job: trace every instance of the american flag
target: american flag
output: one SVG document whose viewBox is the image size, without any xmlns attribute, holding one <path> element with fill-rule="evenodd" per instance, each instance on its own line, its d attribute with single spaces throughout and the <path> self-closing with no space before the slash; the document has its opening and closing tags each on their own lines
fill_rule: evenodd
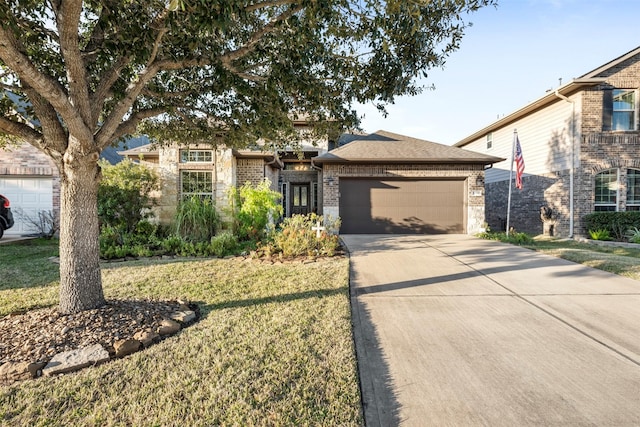
<svg viewBox="0 0 640 427">
<path fill-rule="evenodd" d="M 525 167 L 522 151 L 519 140 L 517 134 L 516 137 L 515 159 L 516 167 L 516 181 L 515 185 L 517 189 L 522 189 L 522 177 Z"/>
</svg>

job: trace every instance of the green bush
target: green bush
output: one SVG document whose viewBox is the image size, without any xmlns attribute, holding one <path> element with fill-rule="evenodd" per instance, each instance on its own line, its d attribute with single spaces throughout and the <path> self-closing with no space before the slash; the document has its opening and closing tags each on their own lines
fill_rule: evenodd
<svg viewBox="0 0 640 427">
<path fill-rule="evenodd" d="M 640 244 L 640 229 L 637 227 L 633 227 L 627 231 L 626 235 L 625 235 L 628 241 L 632 243 L 639 244 Z"/>
<path fill-rule="evenodd" d="M 231 188 L 228 194 L 230 210 L 230 216 L 232 219 L 232 229 L 236 236 L 241 240 L 250 240 L 257 241 L 264 237 L 268 232 L 268 226 L 282 216 L 283 209 L 280 202 L 282 197 L 281 194 L 270 189 L 271 182 L 265 178 L 261 183 L 254 187 L 248 182 L 239 188 Z"/>
<path fill-rule="evenodd" d="M 122 258 L 127 256 L 138 257 L 150 256 L 162 253 L 162 244 L 161 229 L 157 226 L 146 221 L 142 221 L 136 224 L 135 229 L 130 232 L 126 232 L 122 226 L 102 225 L 99 240 L 101 257 L 105 259 Z"/>
<path fill-rule="evenodd" d="M 285 257 L 310 256 L 334 256 L 340 245 L 338 236 L 325 230 L 317 237 L 316 231 L 311 229 L 318 223 L 323 224 L 323 217 L 315 214 L 307 215 L 295 215 L 289 218 L 285 218 L 280 225 L 278 230 L 272 235 L 272 246 L 268 245 L 262 248 L 264 252 L 273 253 L 280 253 Z M 339 219 L 326 225 L 326 229 L 339 228 Z"/>
<path fill-rule="evenodd" d="M 600 229 L 596 230 L 590 230 L 588 231 L 589 235 L 592 240 L 598 240 L 605 241 L 612 240 L 609 231 L 605 229 Z"/>
<path fill-rule="evenodd" d="M 151 210 L 153 206 L 153 199 L 149 196 L 152 191 L 158 189 L 159 181 L 155 172 L 148 168 L 127 159 L 113 166 L 104 160 L 99 163 L 102 176 L 98 192 L 98 213 L 101 225 L 111 226 L 120 229 L 125 233 L 133 232 L 138 223 L 153 216 Z"/>
<path fill-rule="evenodd" d="M 225 231 L 211 238 L 210 246 L 209 251 L 210 249 L 211 254 L 219 257 L 228 255 L 232 254 L 237 250 L 239 246 L 237 237 L 233 233 L 229 231 Z"/>
<path fill-rule="evenodd" d="M 512 244 L 521 245 L 529 244 L 534 241 L 532 237 L 526 233 L 513 231 L 507 236 L 506 232 L 493 232 L 487 231 L 480 233 L 476 234 L 476 237 L 488 240 L 494 240 Z"/>
<path fill-rule="evenodd" d="M 612 238 L 619 241 L 625 240 L 625 236 L 629 230 L 635 227 L 640 229 L 640 211 L 628 211 L 624 212 L 596 212 L 583 216 L 586 230 L 607 230 Z"/>
<path fill-rule="evenodd" d="M 215 234 L 220 224 L 220 218 L 213 203 L 210 199 L 193 196 L 184 200 L 179 203 L 174 221 L 176 234 L 186 240 L 193 243 L 202 242 L 209 242 Z"/>
</svg>

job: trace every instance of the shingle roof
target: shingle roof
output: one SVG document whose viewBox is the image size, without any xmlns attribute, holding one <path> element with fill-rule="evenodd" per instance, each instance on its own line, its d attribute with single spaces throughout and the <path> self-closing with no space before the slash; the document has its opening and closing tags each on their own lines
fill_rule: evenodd
<svg viewBox="0 0 640 427">
<path fill-rule="evenodd" d="M 459 148 L 380 130 L 368 135 L 358 135 L 346 144 L 313 159 L 315 163 L 444 163 L 471 163 L 492 164 L 505 159 L 474 152 Z"/>
</svg>

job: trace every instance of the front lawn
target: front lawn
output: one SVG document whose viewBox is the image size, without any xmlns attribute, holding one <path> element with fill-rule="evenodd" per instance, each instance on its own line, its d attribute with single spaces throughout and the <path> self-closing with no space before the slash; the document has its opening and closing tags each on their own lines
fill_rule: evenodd
<svg viewBox="0 0 640 427">
<path fill-rule="evenodd" d="M 348 259 L 331 258 L 309 263 L 298 262 L 270 265 L 239 258 L 214 259 L 145 260 L 103 264 L 103 284 L 107 299 L 126 298 L 185 299 L 199 303 L 202 311 L 202 320 L 173 337 L 131 356 L 64 376 L 27 381 L 0 388 L 0 425 L 43 425 L 146 425 L 168 426 L 175 425 L 362 425 L 360 399 L 352 338 L 348 288 Z M 55 304 L 57 299 L 57 265 L 47 260 L 56 253 L 55 242 L 32 241 L 27 243 L 0 245 L 0 314 Z"/>
<path fill-rule="evenodd" d="M 523 246 L 540 252 L 609 272 L 637 280 L 640 280 L 640 245 L 637 247 L 610 246 L 569 240 L 536 240 L 530 243 L 523 244 Z"/>
</svg>

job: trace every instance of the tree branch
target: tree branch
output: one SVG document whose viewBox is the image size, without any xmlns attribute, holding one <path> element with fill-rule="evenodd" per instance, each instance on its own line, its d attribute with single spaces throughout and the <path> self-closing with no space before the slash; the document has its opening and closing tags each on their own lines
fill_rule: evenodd
<svg viewBox="0 0 640 427">
<path fill-rule="evenodd" d="M 119 78 L 122 71 L 128 64 L 130 60 L 130 56 L 124 56 L 115 61 L 112 67 L 105 71 L 100 78 L 97 88 L 91 97 L 91 112 L 93 123 L 97 123 L 105 101 L 111 94 L 113 86 Z"/>
<path fill-rule="evenodd" d="M 265 8 L 269 7 L 284 6 L 282 5 L 292 4 L 296 3 L 296 0 L 274 0 L 268 1 L 258 2 L 252 5 L 248 5 L 245 9 L 247 12 L 251 12 Z"/>
<path fill-rule="evenodd" d="M 83 5 L 83 0 L 63 0 L 55 13 L 60 40 L 60 50 L 66 66 L 69 94 L 71 101 L 76 107 L 77 112 L 82 118 L 87 128 L 92 129 L 90 101 L 86 69 L 79 45 L 78 28 Z"/>
<path fill-rule="evenodd" d="M 152 63 L 146 68 L 138 74 L 137 79 L 131 82 L 127 88 L 125 96 L 110 113 L 105 120 L 103 125 L 96 135 L 96 142 L 99 147 L 106 147 L 113 138 L 114 133 L 119 126 L 122 119 L 132 107 L 135 101 L 148 82 L 152 79 L 161 71 L 178 70 L 192 67 L 209 65 L 209 61 L 205 58 L 182 61 L 171 61 L 163 60 Z"/>
<path fill-rule="evenodd" d="M 305 8 L 301 5 L 297 5 L 297 6 L 281 14 L 274 19 L 259 30 L 255 32 L 249 41 L 242 47 L 221 56 L 220 59 L 224 67 L 234 74 L 238 74 L 239 73 L 232 64 L 235 60 L 239 59 L 247 55 L 253 51 L 261 40 L 268 34 L 274 31 L 277 25 Z"/>
<path fill-rule="evenodd" d="M 22 53 L 18 47 L 18 43 L 12 31 L 7 27 L 0 25 L 0 59 L 17 74 L 23 84 L 31 87 L 44 97 L 60 115 L 72 133 L 78 135 L 85 136 L 87 129 L 83 122 L 77 114 L 73 105 L 69 102 L 64 88 L 54 79 L 41 73 L 29 59 L 26 55 Z"/>
<path fill-rule="evenodd" d="M 9 135 L 11 135 L 27 142 L 36 147 L 40 148 L 43 140 L 43 135 L 25 123 L 18 122 L 7 118 L 3 116 L 0 116 L 0 131 Z"/>
<path fill-rule="evenodd" d="M 134 133 L 138 125 L 142 120 L 153 117 L 163 114 L 166 110 L 166 108 L 153 108 L 139 111 L 134 114 L 128 119 L 120 124 L 114 132 L 113 139 L 116 139 L 121 137 L 127 135 Z M 110 141 L 106 143 L 108 144 Z M 102 149 L 103 147 L 99 147 Z"/>
</svg>

